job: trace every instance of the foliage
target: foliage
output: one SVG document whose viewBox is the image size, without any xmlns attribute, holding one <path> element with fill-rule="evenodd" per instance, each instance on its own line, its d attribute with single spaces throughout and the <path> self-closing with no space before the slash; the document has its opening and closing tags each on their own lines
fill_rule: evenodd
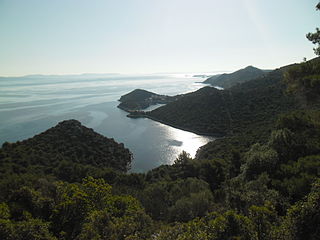
<svg viewBox="0 0 320 240">
<path fill-rule="evenodd" d="M 314 33 L 308 33 L 306 36 L 308 40 L 312 42 L 312 43 L 317 45 L 314 49 L 314 51 L 316 55 L 320 55 L 320 32 L 319 28 L 316 28 L 316 32 Z M 316 7 L 317 10 L 320 10 L 320 2 L 319 2 Z"/>
<path fill-rule="evenodd" d="M 267 146 L 265 146 L 258 144 L 254 144 L 251 148 L 245 155 L 245 163 L 242 167 L 243 169 L 242 171 L 246 179 L 250 180 L 254 179 L 262 173 L 265 172 L 270 174 L 274 170 L 277 165 L 278 161 L 278 156 L 277 152 Z"/>
<path fill-rule="evenodd" d="M 180 96 L 170 96 L 155 94 L 155 93 L 140 89 L 135 89 L 129 93 L 122 96 L 119 100 L 121 103 L 117 107 L 121 109 L 130 112 L 147 108 L 152 105 L 159 104 L 164 104 L 175 100 Z"/>
<path fill-rule="evenodd" d="M 186 163 L 192 159 L 190 155 L 191 154 L 186 153 L 188 152 L 182 151 L 176 159 L 175 158 L 174 164 L 179 165 L 183 165 L 188 164 Z"/>
<path fill-rule="evenodd" d="M 0 178 L 6 174 L 10 175 L 15 173 L 20 174 L 30 172 L 34 174 L 43 175 L 53 174 L 59 179 L 67 181 L 79 181 L 88 175 L 98 176 L 106 174 L 109 168 L 124 172 L 129 168 L 132 158 L 132 154 L 121 144 L 116 143 L 113 139 L 109 139 L 83 126 L 77 120 L 68 120 L 60 123 L 56 126 L 32 138 L 16 143 L 4 143 L 0 151 L 0 168 L 2 174 Z"/>
<path fill-rule="evenodd" d="M 320 92 L 320 58 L 317 58 L 310 61 L 295 65 L 288 69 L 284 76 L 284 80 L 288 87 L 287 90 L 290 93 L 296 94 L 302 98 L 306 98 L 303 100 L 310 104 L 310 102 L 318 101 L 318 99 Z"/>
<path fill-rule="evenodd" d="M 52 235 L 53 234 L 49 232 L 49 223 L 43 221 L 39 219 L 35 219 L 29 218 L 31 219 L 15 222 L 13 221 L 0 219 L 0 238 L 4 240 L 23 240 L 27 239 L 40 240 L 56 240 L 57 238 Z"/>
<path fill-rule="evenodd" d="M 0 219 L 9 219 L 10 217 L 10 211 L 8 205 L 5 203 L 1 203 L 0 206 Z"/>
<path fill-rule="evenodd" d="M 178 224 L 172 228 L 168 228 L 159 232 L 154 236 L 153 240 L 172 240 L 176 239 L 183 240 L 193 239 L 208 240 L 216 240 L 241 239 L 248 240 L 257 239 L 256 234 L 253 229 L 253 225 L 249 218 L 238 214 L 233 211 L 228 211 L 223 214 L 219 214 L 214 212 L 209 215 L 205 218 L 201 219 L 196 219 L 182 225 Z"/>
<path fill-rule="evenodd" d="M 213 86 L 217 86 L 225 88 L 229 88 L 238 84 L 239 84 L 255 79 L 262 77 L 265 73 L 263 70 L 256 68 L 252 66 L 249 66 L 245 68 L 232 73 L 227 74 L 227 73 L 219 75 L 215 75 L 207 79 L 204 83 L 207 83 L 212 85 Z"/>
<path fill-rule="evenodd" d="M 217 148 L 224 149 L 231 149 L 226 144 L 231 142 L 230 146 L 239 148 L 241 151 L 246 150 L 251 145 L 257 142 L 264 142 L 268 136 L 278 114 L 287 112 L 298 107 L 296 100 L 291 96 L 284 94 L 285 86 L 282 81 L 283 72 L 287 69 L 282 68 L 269 73 L 259 80 L 253 80 L 233 87 L 227 90 L 221 91 L 211 87 L 205 87 L 195 92 L 184 95 L 176 101 L 167 104 L 154 110 L 146 114 L 152 119 L 177 127 L 206 135 L 211 135 L 219 137 L 226 136 L 228 140 L 219 140 L 204 147 L 199 152 L 199 158 L 204 158 L 225 157 L 214 153 L 219 152 Z"/>
<path fill-rule="evenodd" d="M 151 184 L 146 187 L 142 194 L 141 201 L 146 210 L 154 219 L 172 221 L 188 221 L 196 217 L 205 215 L 205 214 L 210 208 L 212 198 L 212 194 L 209 187 L 209 184 L 205 181 L 194 178 L 188 178 L 184 180 L 168 181 L 164 181 Z"/>
<path fill-rule="evenodd" d="M 65 122 L 33 138 L 18 143 L 5 143 L 0 150 L 0 239 L 72 239 L 144 240 L 235 239 L 318 239 L 320 220 L 319 206 L 320 148 L 320 117 L 319 106 L 315 100 L 306 105 L 299 104 L 283 92 L 282 73 L 290 68 L 283 68 L 270 73 L 263 79 L 248 82 L 225 91 L 206 88 L 187 95 L 176 101 L 176 105 L 168 104 L 168 110 L 180 107 L 173 112 L 173 120 L 199 130 L 216 129 L 231 135 L 215 141 L 200 149 L 195 159 L 185 152 L 181 153 L 172 165 L 163 165 L 146 173 L 125 173 L 132 154 L 121 145 L 101 136 L 73 121 Z M 303 71 L 298 72 L 303 80 L 313 69 L 300 65 Z M 171 120 L 170 114 L 161 116 Z"/>
<path fill-rule="evenodd" d="M 266 201 L 264 205 L 263 206 L 259 206 L 253 205 L 249 208 L 249 217 L 253 224 L 255 231 L 257 234 L 257 238 L 260 240 L 267 240 L 272 239 L 272 233 L 274 228 L 278 226 L 277 221 L 278 223 L 278 218 L 277 213 L 274 207 L 271 203 Z"/>
<path fill-rule="evenodd" d="M 290 208 L 286 217 L 278 233 L 278 239 L 286 239 L 290 240 L 301 239 L 307 239 L 314 240 L 319 239 L 320 233 L 320 179 L 318 178 L 313 185 L 312 189 L 305 199 L 297 203 Z"/>
<path fill-rule="evenodd" d="M 103 179 L 86 178 L 81 185 L 77 184 L 58 183 L 56 201 L 54 211 L 52 217 L 52 221 L 54 225 L 54 232 L 61 233 L 68 239 L 75 239 L 80 233 L 80 239 L 84 239 L 89 236 L 93 235 L 98 237 L 109 232 L 113 234 L 105 235 L 103 239 L 124 239 L 124 236 L 128 236 L 134 234 L 137 230 L 141 230 L 152 222 L 144 212 L 137 200 L 130 196 L 115 196 L 111 194 L 111 186 L 105 183 Z M 104 221 L 105 227 L 95 225 L 97 221 Z"/>
</svg>

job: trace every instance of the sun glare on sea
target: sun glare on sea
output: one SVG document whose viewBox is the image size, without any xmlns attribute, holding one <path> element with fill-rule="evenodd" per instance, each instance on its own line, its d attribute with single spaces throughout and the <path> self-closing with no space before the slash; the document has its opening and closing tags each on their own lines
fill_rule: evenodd
<svg viewBox="0 0 320 240">
<path fill-rule="evenodd" d="M 185 151 L 191 155 L 191 157 L 195 157 L 196 153 L 199 148 L 200 147 L 206 144 L 210 141 L 213 141 L 215 138 L 207 136 L 201 136 L 194 133 L 189 132 L 175 128 L 171 127 L 166 127 L 167 136 L 169 140 L 168 143 L 174 150 L 174 155 L 178 155 L 183 151 Z M 172 164 L 174 160 L 173 158 L 171 164 Z"/>
</svg>

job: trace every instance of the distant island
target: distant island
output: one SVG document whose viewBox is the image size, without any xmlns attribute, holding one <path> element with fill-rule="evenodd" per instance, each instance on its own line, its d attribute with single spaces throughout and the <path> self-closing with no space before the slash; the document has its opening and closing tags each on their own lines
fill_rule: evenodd
<svg viewBox="0 0 320 240">
<path fill-rule="evenodd" d="M 213 75 L 199 74 L 195 74 L 197 75 L 193 75 L 192 77 L 199 78 L 209 78 Z"/>
<path fill-rule="evenodd" d="M 119 108 L 130 113 L 137 111 L 139 111 L 147 108 L 153 105 L 160 104 L 166 104 L 170 102 L 172 102 L 178 99 L 180 95 L 174 96 L 161 95 L 148 91 L 140 89 L 135 89 L 129 93 L 122 96 L 119 100 L 121 102 L 118 106 L 118 109 Z"/>
<path fill-rule="evenodd" d="M 262 77 L 267 73 L 271 71 L 269 70 L 262 70 L 258 68 L 252 66 L 248 66 L 248 67 L 239 70 L 232 73 L 228 73 L 216 75 L 214 75 L 205 80 L 203 83 L 210 84 L 213 86 L 218 86 L 224 88 L 229 88 L 241 83 L 242 83 L 255 79 Z"/>
</svg>

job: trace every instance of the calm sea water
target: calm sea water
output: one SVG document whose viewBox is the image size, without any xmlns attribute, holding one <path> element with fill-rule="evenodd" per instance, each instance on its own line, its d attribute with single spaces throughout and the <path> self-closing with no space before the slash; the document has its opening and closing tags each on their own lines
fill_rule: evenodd
<svg viewBox="0 0 320 240">
<path fill-rule="evenodd" d="M 124 144 L 133 153 L 132 172 L 143 172 L 163 164 L 171 164 L 183 149 L 194 156 L 198 148 L 214 138 L 201 136 L 174 128 L 148 119 L 133 119 L 125 117 L 127 113 L 117 108 L 119 97 L 137 88 L 141 88 L 161 94 L 173 95 L 197 90 L 205 85 L 195 82 L 203 80 L 182 74 L 178 75 L 161 74 L 155 75 L 115 75 L 91 75 L 69 76 L 34 76 L 11 78 L 0 78 L 0 144 L 6 141 L 13 142 L 31 137 L 55 125 L 62 120 L 71 119 L 77 119 L 84 125 L 93 129 L 97 132 Z"/>
</svg>

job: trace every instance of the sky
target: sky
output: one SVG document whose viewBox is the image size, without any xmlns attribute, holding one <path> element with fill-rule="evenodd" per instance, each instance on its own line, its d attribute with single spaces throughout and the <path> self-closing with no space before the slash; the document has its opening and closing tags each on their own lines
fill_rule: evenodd
<svg viewBox="0 0 320 240">
<path fill-rule="evenodd" d="M 314 32 L 316 27 L 320 27 L 320 12 L 314 9 L 319 0 L 149 0 L 0 0 L 0 76 L 18 76 L 32 74 L 70 74 L 93 73 L 127 73 L 194 72 L 232 71 L 251 65 L 265 69 L 272 69 L 295 62 L 301 62 L 305 56 L 308 60 L 315 57 L 312 43 L 305 38 L 307 32 Z"/>
</svg>

